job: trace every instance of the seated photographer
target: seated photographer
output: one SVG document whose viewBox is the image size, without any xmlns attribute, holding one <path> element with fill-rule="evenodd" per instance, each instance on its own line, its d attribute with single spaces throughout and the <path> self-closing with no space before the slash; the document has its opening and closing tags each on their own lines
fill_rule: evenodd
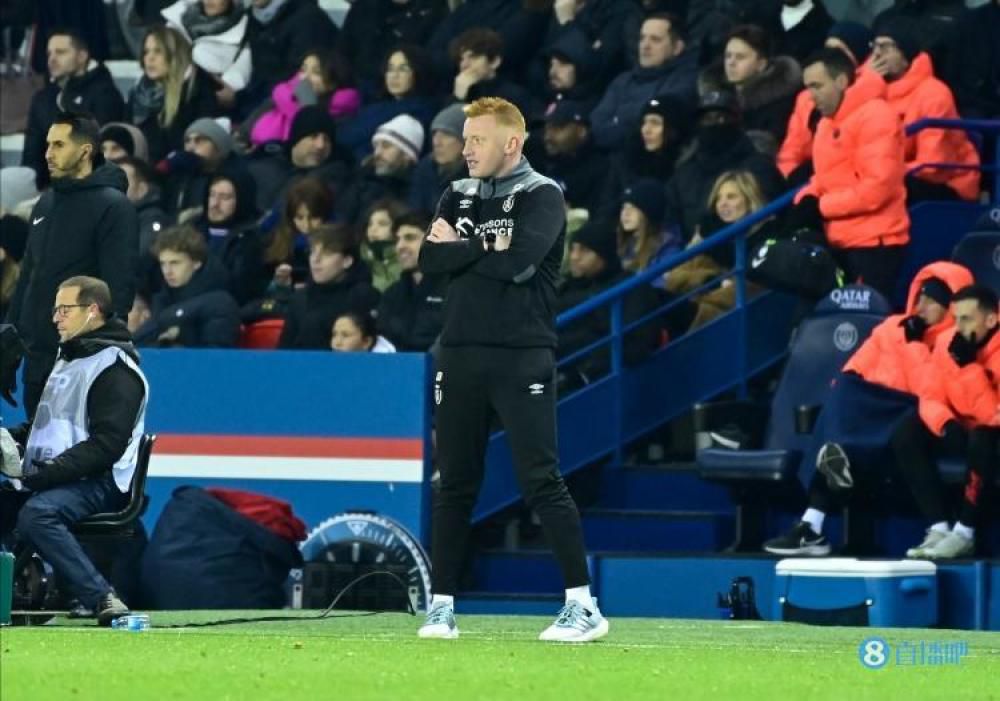
<svg viewBox="0 0 1000 701">
<path fill-rule="evenodd" d="M 109 625 L 113 619 L 128 613 L 128 609 L 87 556 L 69 528 L 95 513 L 114 512 L 124 507 L 137 460 L 138 447 L 143 431 L 148 384 L 137 365 L 138 357 L 125 323 L 111 316 L 111 294 L 106 283 L 95 278 L 79 276 L 64 281 L 57 290 L 52 315 L 60 340 L 57 360 L 45 386 L 33 420 L 9 432 L 24 460 L 3 461 L 3 473 L 12 480 L 0 490 L 0 537 L 6 537 L 16 527 L 16 537 L 29 543 L 51 566 L 83 606 L 96 612 L 100 625 Z"/>
</svg>

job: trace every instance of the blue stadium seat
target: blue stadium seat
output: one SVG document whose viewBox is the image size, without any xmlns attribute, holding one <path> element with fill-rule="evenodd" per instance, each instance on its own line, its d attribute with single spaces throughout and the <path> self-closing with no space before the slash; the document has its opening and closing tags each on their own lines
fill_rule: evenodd
<svg viewBox="0 0 1000 701">
<path fill-rule="evenodd" d="M 953 253 L 952 260 L 965 266 L 971 271 L 977 283 L 988 285 L 1000 294 L 1000 230 L 996 231 L 974 231 L 967 234 L 956 246 Z"/>
<path fill-rule="evenodd" d="M 706 435 L 722 435 L 722 442 L 734 436 L 741 445 L 736 449 L 721 447 L 704 448 L 696 453 L 699 472 L 703 479 L 722 483 L 730 487 L 737 506 L 737 537 L 732 550 L 758 550 L 763 536 L 763 513 L 757 508 L 783 495 L 801 494 L 801 486 L 796 478 L 803 453 L 809 446 L 818 407 L 822 406 L 831 382 L 849 358 L 891 310 L 888 301 L 872 289 L 862 286 L 850 286 L 832 291 L 800 325 L 792 339 L 788 360 L 770 407 L 743 401 L 728 401 L 695 405 L 695 430 L 704 444 Z"/>
</svg>

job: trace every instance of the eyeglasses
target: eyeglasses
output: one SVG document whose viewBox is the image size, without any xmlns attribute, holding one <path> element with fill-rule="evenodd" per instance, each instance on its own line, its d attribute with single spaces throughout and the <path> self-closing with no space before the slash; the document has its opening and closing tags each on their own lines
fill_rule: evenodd
<svg viewBox="0 0 1000 701">
<path fill-rule="evenodd" d="M 896 42 L 892 40 L 882 40 L 878 41 L 871 41 L 868 47 L 873 50 L 882 52 L 892 50 L 898 48 L 898 46 Z"/>
<path fill-rule="evenodd" d="M 67 305 L 57 305 L 52 308 L 52 317 L 64 317 L 68 315 L 70 309 L 75 308 L 85 308 L 91 306 L 88 304 L 69 304 Z"/>
</svg>

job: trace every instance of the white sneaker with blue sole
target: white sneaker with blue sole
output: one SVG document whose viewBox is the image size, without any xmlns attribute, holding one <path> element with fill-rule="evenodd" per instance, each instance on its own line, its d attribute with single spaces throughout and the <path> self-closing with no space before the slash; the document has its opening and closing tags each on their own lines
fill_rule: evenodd
<svg viewBox="0 0 1000 701">
<path fill-rule="evenodd" d="M 597 607 L 595 598 L 594 611 L 588 611 L 581 603 L 574 601 L 567 602 L 559 612 L 554 623 L 540 634 L 539 640 L 558 642 L 589 642 L 604 637 L 609 632 L 609 623 Z"/>
</svg>

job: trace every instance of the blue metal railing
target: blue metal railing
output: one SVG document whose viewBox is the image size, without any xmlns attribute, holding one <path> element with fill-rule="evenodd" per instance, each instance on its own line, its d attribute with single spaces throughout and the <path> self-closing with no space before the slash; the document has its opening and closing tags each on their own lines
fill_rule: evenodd
<svg viewBox="0 0 1000 701">
<path fill-rule="evenodd" d="M 611 376 L 618 377 L 624 366 L 624 337 L 630 331 L 662 315 L 672 307 L 717 285 L 720 280 L 728 278 L 734 279 L 736 299 L 733 311 L 739 314 L 740 325 L 739 344 L 747 340 L 746 313 L 747 294 L 746 283 L 746 234 L 755 226 L 774 216 L 793 201 L 800 188 L 796 188 L 780 196 L 761 209 L 724 228 L 695 245 L 671 255 L 614 287 L 600 293 L 557 317 L 557 328 L 563 328 L 604 307 L 610 307 L 610 331 L 608 335 L 560 359 L 559 366 L 565 367 L 600 348 L 610 344 Z M 623 300 L 634 289 L 651 284 L 664 273 L 723 245 L 734 245 L 734 267 L 685 295 L 680 295 L 642 318 L 625 323 L 623 315 Z M 929 128 L 961 129 L 972 132 L 1000 134 L 1000 120 L 970 120 L 924 119 L 906 126 L 907 136 Z M 1000 201 L 1000 139 L 997 140 L 995 163 L 979 165 L 979 170 L 997 173 L 993 201 Z M 621 426 L 623 396 L 620 387 L 614 394 L 611 420 Z M 746 353 L 740 355 L 743 369 L 739 392 L 745 395 L 747 382 Z M 927 164 L 923 167 L 965 168 L 970 166 L 955 164 Z M 615 457 L 620 460 L 622 448 L 620 442 Z"/>
<path fill-rule="evenodd" d="M 1000 135 L 1000 120 L 947 119 L 925 118 L 906 125 L 905 132 L 908 137 L 926 129 L 959 129 L 964 131 L 981 135 L 988 133 Z M 922 164 L 911 171 L 911 173 L 930 168 L 956 170 L 979 170 L 983 172 L 990 172 L 997 175 L 994 180 L 992 198 L 992 202 L 1000 202 L 1000 136 L 998 136 L 994 148 L 993 163 L 986 162 L 985 155 L 980 147 L 981 162 L 979 166 L 971 166 L 963 164 L 945 163 L 932 163 Z"/>
</svg>

